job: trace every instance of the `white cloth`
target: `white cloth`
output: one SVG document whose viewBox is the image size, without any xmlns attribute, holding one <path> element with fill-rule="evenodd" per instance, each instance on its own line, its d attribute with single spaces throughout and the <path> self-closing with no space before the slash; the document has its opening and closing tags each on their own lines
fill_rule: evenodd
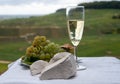
<svg viewBox="0 0 120 84">
<path fill-rule="evenodd" d="M 84 65 L 88 68 L 85 70 L 77 71 L 77 73 L 76 77 L 74 77 L 70 79 L 66 80 L 62 79 L 52 80 L 41 80 L 39 79 L 39 75 L 35 76 L 32 76 L 29 69 L 26 68 L 20 65 L 20 59 L 15 62 L 11 66 L 7 71 L 0 76 L 0 84 L 120 84 L 120 60 L 116 58 L 112 57 L 81 57 L 82 61 L 81 65 Z"/>
</svg>

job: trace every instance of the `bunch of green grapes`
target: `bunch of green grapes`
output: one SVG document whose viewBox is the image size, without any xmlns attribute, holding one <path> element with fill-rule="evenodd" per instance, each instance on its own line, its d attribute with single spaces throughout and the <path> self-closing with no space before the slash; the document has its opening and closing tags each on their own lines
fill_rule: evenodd
<svg viewBox="0 0 120 84">
<path fill-rule="evenodd" d="M 32 45 L 26 49 L 26 53 L 24 57 L 22 59 L 27 63 L 28 62 L 32 63 L 38 60 L 50 61 L 50 60 L 54 55 L 55 54 L 59 52 L 64 52 L 65 50 L 60 47 L 61 46 L 53 42 L 51 42 L 48 40 L 47 40 L 45 36 L 36 36 L 33 41 Z"/>
</svg>

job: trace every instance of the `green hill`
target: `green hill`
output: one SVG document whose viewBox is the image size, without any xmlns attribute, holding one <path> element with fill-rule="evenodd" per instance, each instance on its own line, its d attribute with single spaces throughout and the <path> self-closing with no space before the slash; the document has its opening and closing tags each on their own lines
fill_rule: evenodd
<svg viewBox="0 0 120 84">
<path fill-rule="evenodd" d="M 93 35 L 98 34 L 96 35 L 103 34 L 111 34 L 120 33 L 120 19 L 119 14 L 120 16 L 120 10 L 118 9 L 86 9 L 85 12 L 85 34 Z M 52 27 L 65 28 L 63 29 L 67 28 L 66 23 L 66 19 L 65 12 L 57 12 L 55 13 L 43 16 L 32 17 L 28 18 L 24 18 L 12 19 L 0 21 L 0 28 L 19 28 L 17 27 L 25 29 L 26 28 L 35 28 L 48 27 Z M 112 18 L 117 15 L 118 15 L 118 18 Z"/>
</svg>

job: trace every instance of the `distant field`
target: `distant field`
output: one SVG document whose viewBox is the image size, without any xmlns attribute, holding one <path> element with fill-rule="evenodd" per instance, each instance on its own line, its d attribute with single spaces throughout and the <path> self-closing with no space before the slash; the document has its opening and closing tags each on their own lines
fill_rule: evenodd
<svg viewBox="0 0 120 84">
<path fill-rule="evenodd" d="M 98 35 L 104 32 L 105 33 L 110 33 L 114 34 L 115 33 L 119 33 L 120 32 L 119 28 L 120 30 L 120 19 L 113 19 L 112 17 L 116 14 L 120 14 L 120 11 L 116 9 L 101 9 L 97 10 L 93 9 L 95 10 L 86 10 L 86 14 L 85 25 L 86 29 L 85 27 L 86 33 L 85 31 L 86 35 L 88 32 L 89 35 L 93 34 Z"/>
<path fill-rule="evenodd" d="M 120 14 L 120 10 L 118 9 L 86 9 L 85 12 L 85 35 L 98 35 L 104 33 L 102 32 L 107 33 L 120 33 L 120 19 L 113 19 L 112 17 L 117 14 Z M 35 16 L 28 18 L 24 18 L 12 19 L 8 20 L 0 21 L 0 28 L 24 28 L 22 29 L 27 28 L 40 28 L 44 26 L 45 27 L 54 27 L 63 28 L 67 28 L 66 21 L 66 17 L 65 12 L 57 12 L 55 13 L 43 16 L 39 16 L 35 17 Z M 4 33 L 6 33 L 5 31 Z M 12 34 L 12 31 L 11 32 Z"/>
<path fill-rule="evenodd" d="M 90 57 L 93 56 L 114 56 L 120 58 L 120 51 L 119 53 L 120 45 L 120 35 L 110 35 L 94 36 L 84 36 L 83 34 L 83 39 L 81 41 L 77 51 L 78 51 L 78 56 Z M 3 43 L 4 42 L 0 43 L 0 60 L 6 60 L 13 61 L 19 58 L 23 55 L 25 54 L 25 52 L 26 48 L 30 45 L 26 42 L 5 42 Z M 65 43 L 70 43 L 69 38 L 65 37 L 67 38 L 52 39 L 50 40 L 61 45 L 63 45 Z"/>
</svg>

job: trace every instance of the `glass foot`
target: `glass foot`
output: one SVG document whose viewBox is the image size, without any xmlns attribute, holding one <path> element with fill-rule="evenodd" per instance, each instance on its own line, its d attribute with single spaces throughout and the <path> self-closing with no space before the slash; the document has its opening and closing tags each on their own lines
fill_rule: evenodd
<svg viewBox="0 0 120 84">
<path fill-rule="evenodd" d="M 84 70 L 86 69 L 86 67 L 82 65 L 77 65 L 77 71 Z"/>
<path fill-rule="evenodd" d="M 82 63 L 82 59 L 75 56 L 75 59 L 77 63 Z"/>
<path fill-rule="evenodd" d="M 78 63 L 82 63 L 82 59 L 77 59 L 76 62 Z"/>
</svg>

